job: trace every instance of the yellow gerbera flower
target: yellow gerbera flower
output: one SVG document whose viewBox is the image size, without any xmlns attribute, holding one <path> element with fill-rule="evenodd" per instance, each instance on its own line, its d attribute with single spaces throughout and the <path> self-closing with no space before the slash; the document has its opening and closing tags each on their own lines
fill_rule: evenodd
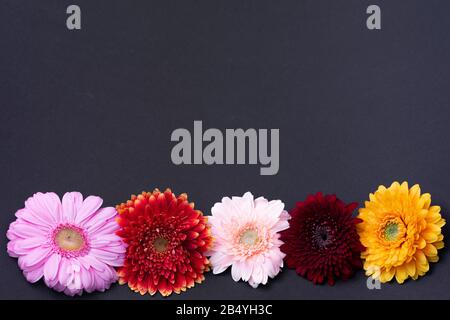
<svg viewBox="0 0 450 320">
<path fill-rule="evenodd" d="M 362 243 L 367 249 L 362 253 L 366 275 L 378 279 L 383 283 L 390 281 L 395 276 L 398 283 L 402 283 L 409 277 L 415 280 L 426 273 L 429 269 L 429 262 L 438 262 L 438 250 L 444 247 L 443 236 L 440 229 L 445 225 L 445 221 L 441 216 L 439 206 L 431 206 L 431 196 L 427 193 L 422 194 L 418 184 L 409 189 L 407 181 L 400 184 L 396 181 L 388 188 L 379 185 L 377 192 L 369 195 L 370 201 L 365 201 L 365 207 L 359 210 L 359 218 L 364 221 L 356 226 Z"/>
</svg>

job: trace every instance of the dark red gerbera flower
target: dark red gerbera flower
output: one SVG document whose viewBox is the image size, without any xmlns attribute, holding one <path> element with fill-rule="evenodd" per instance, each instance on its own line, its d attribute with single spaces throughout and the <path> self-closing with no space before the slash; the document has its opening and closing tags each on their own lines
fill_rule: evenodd
<svg viewBox="0 0 450 320">
<path fill-rule="evenodd" d="M 119 280 L 121 284 L 127 283 L 132 290 L 142 294 L 149 293 L 153 295 L 158 291 L 164 296 L 168 296 L 173 292 L 178 293 L 194 286 L 195 283 L 201 283 L 204 279 L 204 272 L 209 270 L 209 261 L 204 255 L 211 245 L 212 239 L 206 217 L 198 210 L 194 210 L 194 203 L 189 203 L 186 193 L 177 197 L 168 189 L 163 193 L 156 189 L 152 192 L 144 192 L 137 196 L 132 196 L 130 200 L 117 206 L 119 214 L 117 221 L 121 228 L 117 233 L 128 246 L 124 266 L 118 269 Z"/>
<path fill-rule="evenodd" d="M 308 196 L 305 201 L 297 203 L 295 208 L 291 210 L 290 228 L 281 233 L 281 239 L 284 243 L 280 248 L 286 255 L 285 260 L 289 268 L 294 268 L 298 274 L 317 284 L 326 281 L 332 286 L 338 277 L 345 280 L 353 274 L 355 269 L 360 269 L 362 265 L 360 255 L 364 248 L 361 244 L 356 229 L 356 224 L 362 221 L 353 217 L 353 211 L 357 208 L 357 203 L 345 204 L 334 195 L 325 195 L 318 193 Z"/>
</svg>

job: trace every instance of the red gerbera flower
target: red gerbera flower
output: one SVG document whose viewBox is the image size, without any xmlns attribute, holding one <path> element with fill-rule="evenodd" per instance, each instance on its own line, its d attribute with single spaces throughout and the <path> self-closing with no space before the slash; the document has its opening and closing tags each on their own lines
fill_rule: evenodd
<svg viewBox="0 0 450 320">
<path fill-rule="evenodd" d="M 357 208 L 357 203 L 345 204 L 334 195 L 325 195 L 318 193 L 308 196 L 305 201 L 297 203 L 295 208 L 290 211 L 291 219 L 289 223 L 291 227 L 281 233 L 281 239 L 284 243 L 280 248 L 286 255 L 285 260 L 289 268 L 294 268 L 298 274 L 317 284 L 327 280 L 328 284 L 333 285 L 336 278 L 348 279 L 353 274 L 355 269 L 360 269 L 362 265 L 360 255 L 364 248 L 361 244 L 355 226 L 362 221 L 353 217 L 353 211 Z"/>
<path fill-rule="evenodd" d="M 198 210 L 194 210 L 194 203 L 189 203 L 186 193 L 176 197 L 169 188 L 163 193 L 156 189 L 152 192 L 144 192 L 137 196 L 132 196 L 130 200 L 117 206 L 119 214 L 117 221 L 121 228 L 117 233 L 124 241 L 128 245 L 124 265 L 118 271 L 120 284 L 127 283 L 131 289 L 142 294 L 149 293 L 153 295 L 158 291 L 164 296 L 168 296 L 173 292 L 178 293 L 194 286 L 195 283 L 201 283 L 204 279 L 204 272 L 209 270 L 209 262 L 204 254 L 210 247 L 212 240 L 206 217 Z"/>
</svg>

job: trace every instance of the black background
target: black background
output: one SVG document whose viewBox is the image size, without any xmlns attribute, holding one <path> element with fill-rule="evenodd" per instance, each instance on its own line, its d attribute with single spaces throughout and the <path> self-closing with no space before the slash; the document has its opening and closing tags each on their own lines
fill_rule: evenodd
<svg viewBox="0 0 450 320">
<path fill-rule="evenodd" d="M 271 199 L 281 198 L 289 208 L 312 192 L 336 193 L 342 200 L 363 202 L 378 185 L 404 180 L 421 185 L 423 191 L 432 193 L 433 204 L 441 205 L 444 217 L 448 218 L 450 182 L 449 173 L 450 33 L 450 2 L 445 0 L 401 1 L 303 1 L 148 1 L 108 0 L 46 1 L 2 0 L 0 4 L 0 205 L 0 247 L 0 299 L 58 299 L 66 296 L 47 289 L 42 281 L 32 286 L 25 280 L 17 266 L 17 260 L 7 256 L 5 233 L 17 210 L 29 196 L 38 191 L 54 191 L 60 195 L 71 190 L 103 196 L 106 205 L 114 205 L 143 190 L 170 187 L 175 193 L 187 192 L 198 208 L 207 214 L 214 203 L 227 195 L 241 195 L 248 190 Z M 399 285 L 395 283 L 382 285 L 382 290 L 367 290 L 365 274 L 360 270 L 350 281 L 337 283 L 334 287 L 316 286 L 286 269 L 266 286 L 254 289 L 244 282 L 234 283 L 229 272 L 214 276 L 209 272 L 204 283 L 170 299 L 335 299 L 450 298 L 450 262 L 446 248 L 440 254 L 441 259 L 425 277 Z M 280 128 L 280 170 L 277 176 L 259 176 L 259 166 L 174 166 L 170 159 L 170 133 L 178 127 L 192 129 L 194 120 L 203 120 L 204 128 Z M 114 285 L 109 291 L 82 296 L 88 299 L 161 299 L 132 293 L 126 286 Z M 66 6 L 75 3 L 81 6 L 82 12 L 82 31 L 66 30 Z M 366 9 L 369 4 L 379 4 L 382 10 L 382 31 L 369 31 L 366 27 Z"/>
</svg>

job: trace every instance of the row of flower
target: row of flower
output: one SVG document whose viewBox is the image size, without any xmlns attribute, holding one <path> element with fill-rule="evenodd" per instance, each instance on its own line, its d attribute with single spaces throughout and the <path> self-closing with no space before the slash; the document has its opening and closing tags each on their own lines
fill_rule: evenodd
<svg viewBox="0 0 450 320">
<path fill-rule="evenodd" d="M 211 208 L 211 216 L 204 216 L 184 194 L 176 196 L 171 190 L 144 192 L 117 206 L 102 208 L 102 199 L 96 196 L 83 197 L 79 192 L 67 192 L 61 200 L 55 193 L 36 193 L 25 202 L 25 207 L 16 212 L 16 221 L 12 222 L 7 232 L 8 242 L 7 249 L 10 256 L 18 258 L 18 264 L 27 280 L 34 283 L 43 278 L 47 286 L 68 295 L 82 294 L 82 292 L 103 291 L 118 280 L 140 294 L 160 292 L 164 296 L 181 292 L 204 280 L 204 273 L 212 268 L 214 274 L 222 273 L 230 267 L 233 281 L 245 281 L 255 288 L 266 283 L 280 272 L 284 262 L 301 276 L 315 283 L 326 283 L 333 285 L 336 279 L 349 279 L 357 269 L 364 268 L 367 275 L 386 283 L 394 278 L 401 284 L 408 278 L 416 279 L 429 271 L 429 263 L 438 261 L 438 250 L 444 246 L 441 230 L 445 223 L 438 206 L 431 206 L 431 194 L 422 194 L 418 185 L 409 188 L 407 183 L 394 182 L 388 189 L 381 185 L 354 217 L 357 203 L 346 204 L 334 195 L 315 194 L 309 196 L 287 213 L 283 201 L 255 198 L 249 191 L 241 197 L 225 197 Z"/>
</svg>

